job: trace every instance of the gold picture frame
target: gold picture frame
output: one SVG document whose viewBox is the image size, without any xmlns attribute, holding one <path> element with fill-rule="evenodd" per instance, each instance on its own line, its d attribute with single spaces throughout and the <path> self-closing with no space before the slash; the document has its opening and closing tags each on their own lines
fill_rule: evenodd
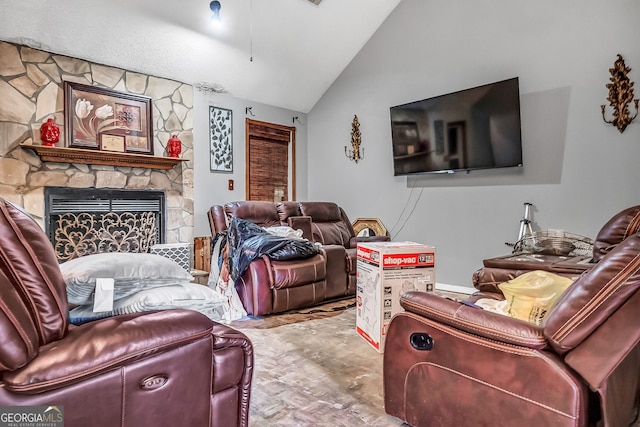
<svg viewBox="0 0 640 427">
<path fill-rule="evenodd" d="M 125 151 L 125 137 L 121 135 L 113 135 L 104 133 L 100 133 L 100 150 L 104 151 L 123 152 Z"/>
</svg>

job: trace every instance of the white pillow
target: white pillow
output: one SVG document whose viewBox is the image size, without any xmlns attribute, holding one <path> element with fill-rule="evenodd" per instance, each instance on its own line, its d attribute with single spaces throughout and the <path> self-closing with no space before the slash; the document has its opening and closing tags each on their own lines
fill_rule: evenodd
<svg viewBox="0 0 640 427">
<path fill-rule="evenodd" d="M 114 301 L 146 288 L 193 281 L 193 276 L 176 262 L 161 255 L 145 253 L 100 253 L 77 258 L 60 264 L 60 268 L 67 287 L 68 300 L 70 304 L 84 305 L 92 302 L 95 288 L 96 278 L 114 278 Z"/>
<path fill-rule="evenodd" d="M 203 313 L 213 320 L 221 320 L 223 316 L 227 301 L 225 297 L 207 286 L 191 283 L 182 283 L 173 285 L 158 287 L 140 291 L 127 297 L 114 301 L 113 311 L 107 312 L 93 312 L 93 305 L 78 306 L 69 311 L 69 319 L 71 323 L 78 324 L 92 320 L 130 313 L 181 308 L 189 309 Z"/>
<path fill-rule="evenodd" d="M 276 236 L 288 238 L 302 238 L 303 232 L 301 229 L 294 229 L 288 226 L 272 226 L 270 227 L 263 227 L 263 229 L 269 233 Z"/>
</svg>

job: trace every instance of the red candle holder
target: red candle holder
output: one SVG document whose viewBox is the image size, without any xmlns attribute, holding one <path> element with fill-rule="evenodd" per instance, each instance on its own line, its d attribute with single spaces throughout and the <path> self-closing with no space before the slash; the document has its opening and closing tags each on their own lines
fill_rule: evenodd
<svg viewBox="0 0 640 427">
<path fill-rule="evenodd" d="M 178 137 L 178 136 L 174 134 L 171 137 L 168 141 L 167 146 L 167 150 L 168 156 L 174 158 L 178 158 L 182 150 L 182 145 L 181 141 Z"/>
<path fill-rule="evenodd" d="M 60 135 L 60 131 L 59 127 L 55 122 L 54 118 L 48 118 L 47 121 L 42 124 L 40 128 L 40 136 L 42 143 L 42 145 L 47 146 L 54 147 L 59 140 Z"/>
</svg>

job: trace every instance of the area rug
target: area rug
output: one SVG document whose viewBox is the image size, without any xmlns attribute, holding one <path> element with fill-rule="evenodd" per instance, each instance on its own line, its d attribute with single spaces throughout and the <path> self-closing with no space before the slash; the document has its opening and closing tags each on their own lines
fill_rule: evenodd
<svg viewBox="0 0 640 427">
<path fill-rule="evenodd" d="M 331 317 L 339 314 L 349 308 L 355 307 L 355 297 L 330 302 L 319 306 L 289 311 L 275 315 L 261 316 L 254 317 L 250 316 L 231 322 L 230 326 L 235 328 L 239 327 L 246 328 L 266 329 L 284 325 Z"/>
<path fill-rule="evenodd" d="M 338 427 L 377 426 L 384 427 L 404 425 L 399 419 L 385 414 L 384 409 L 382 371 L 383 355 L 379 353 L 355 332 L 356 310 L 352 308 L 324 312 L 288 314 L 305 320 L 263 328 L 256 327 L 256 323 L 270 318 L 233 322 L 232 326 L 246 334 L 254 345 L 255 365 L 250 406 L 250 427 L 278 426 L 301 426 Z M 312 319 L 307 318 L 316 314 L 324 317 Z"/>
</svg>

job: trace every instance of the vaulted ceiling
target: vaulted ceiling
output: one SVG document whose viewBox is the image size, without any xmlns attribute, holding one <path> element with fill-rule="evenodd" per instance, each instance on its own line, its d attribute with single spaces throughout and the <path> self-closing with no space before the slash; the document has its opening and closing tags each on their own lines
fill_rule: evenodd
<svg viewBox="0 0 640 427">
<path fill-rule="evenodd" d="M 65 0 L 47 1 L 35 0 L 3 0 L 3 11 L 0 15 L 0 39 L 23 44 L 49 51 L 197 85 L 204 84 L 225 91 L 235 97 L 307 113 L 401 0 L 321 0 L 319 5 L 310 0 L 220 0 L 221 27 L 211 26 L 209 0 Z"/>
</svg>

